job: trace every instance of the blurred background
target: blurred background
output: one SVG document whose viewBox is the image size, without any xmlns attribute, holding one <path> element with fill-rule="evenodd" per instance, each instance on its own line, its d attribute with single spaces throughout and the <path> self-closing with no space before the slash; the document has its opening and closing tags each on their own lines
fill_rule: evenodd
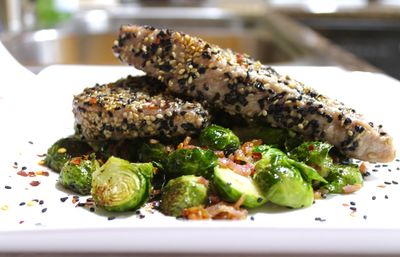
<svg viewBox="0 0 400 257">
<path fill-rule="evenodd" d="M 209 0 L 0 0 L 0 40 L 19 62 L 36 72 L 51 64 L 90 64 L 111 65 L 118 64 L 118 60 L 111 54 L 111 46 L 117 35 L 119 26 L 126 23 L 137 24 L 144 24 L 175 29 L 201 37 L 213 43 L 249 54 L 267 64 L 280 65 L 337 66 L 350 70 L 384 72 L 400 80 L 400 0 Z"/>
</svg>

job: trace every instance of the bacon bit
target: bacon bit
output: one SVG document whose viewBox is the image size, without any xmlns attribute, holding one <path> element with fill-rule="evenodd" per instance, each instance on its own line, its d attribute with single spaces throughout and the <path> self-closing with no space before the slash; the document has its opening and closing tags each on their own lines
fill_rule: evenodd
<svg viewBox="0 0 400 257">
<path fill-rule="evenodd" d="M 212 219 L 237 220 L 244 219 L 246 218 L 248 213 L 246 209 L 236 209 L 232 206 L 224 202 L 220 202 L 218 203 L 210 206 L 206 208 L 207 213 L 211 216 Z"/>
<path fill-rule="evenodd" d="M 253 160 L 256 161 L 260 160 L 262 158 L 262 154 L 259 152 L 253 152 L 252 155 Z"/>
<path fill-rule="evenodd" d="M 23 177 L 27 177 L 28 175 L 28 173 L 22 170 L 21 170 L 16 173 L 16 174 Z"/>
<path fill-rule="evenodd" d="M 203 206 L 199 206 L 197 207 L 193 207 L 184 209 L 182 213 L 183 218 L 185 218 L 191 220 L 203 220 L 210 219 L 210 216 L 206 210 Z"/>
<path fill-rule="evenodd" d="M 240 209 L 240 207 L 244 202 L 246 198 L 246 195 L 244 194 L 242 195 L 241 196 L 233 206 L 236 210 Z"/>
<path fill-rule="evenodd" d="M 29 171 L 28 174 L 29 177 L 35 177 L 36 176 L 35 172 L 31 171 Z"/>
<path fill-rule="evenodd" d="M 222 151 L 214 151 L 214 154 L 217 155 L 218 158 L 224 158 L 225 156 L 224 152 Z"/>
<path fill-rule="evenodd" d="M 360 172 L 361 174 L 365 174 L 367 172 L 368 168 L 366 162 L 361 162 L 360 166 L 359 167 Z"/>
<path fill-rule="evenodd" d="M 238 174 L 244 176 L 249 176 L 253 173 L 255 168 L 254 164 L 250 163 L 247 163 L 243 165 L 238 164 L 231 160 L 227 158 L 219 158 L 218 161 L 219 165 L 224 168 L 228 168 L 232 170 Z"/>
<path fill-rule="evenodd" d="M 76 158 L 72 158 L 70 162 L 71 163 L 75 165 L 80 165 L 81 161 L 81 158 L 79 157 L 74 157 Z"/>
<path fill-rule="evenodd" d="M 356 184 L 354 185 L 347 185 L 342 188 L 342 192 L 346 194 L 352 193 L 358 190 L 362 187 L 360 184 Z"/>
<path fill-rule="evenodd" d="M 210 195 L 208 201 L 210 205 L 212 205 L 220 202 L 222 200 L 216 195 Z"/>
<path fill-rule="evenodd" d="M 198 179 L 198 183 L 202 184 L 208 187 L 209 181 L 203 177 L 202 176 Z"/>
<path fill-rule="evenodd" d="M 378 185 L 377 187 L 381 188 L 385 188 L 387 186 L 383 185 Z"/>
<path fill-rule="evenodd" d="M 312 143 L 309 147 L 309 151 L 311 151 L 315 150 L 315 147 Z"/>
<path fill-rule="evenodd" d="M 95 105 L 97 103 L 97 99 L 95 97 L 91 97 L 89 100 L 89 103 L 93 105 Z"/>
<path fill-rule="evenodd" d="M 34 187 L 38 186 L 39 184 L 40 186 L 40 181 L 31 181 L 29 184 Z"/>
<path fill-rule="evenodd" d="M 36 171 L 36 175 L 47 176 L 49 176 L 49 172 L 45 171 Z"/>
</svg>

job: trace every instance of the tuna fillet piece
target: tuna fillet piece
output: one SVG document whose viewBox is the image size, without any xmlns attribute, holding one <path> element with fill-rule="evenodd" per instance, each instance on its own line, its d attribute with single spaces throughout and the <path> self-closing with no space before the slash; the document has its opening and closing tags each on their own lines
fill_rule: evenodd
<svg viewBox="0 0 400 257">
<path fill-rule="evenodd" d="M 278 74 L 275 70 L 256 61 L 247 56 L 228 49 L 224 49 L 183 33 L 162 29 L 158 29 L 148 26 L 125 25 L 120 28 L 119 38 L 114 43 L 113 50 L 116 56 L 123 62 L 132 65 L 153 77 L 165 83 L 171 92 L 191 97 L 200 101 L 205 101 L 231 114 L 238 114 L 248 119 L 259 120 L 273 126 L 290 129 L 300 133 L 311 139 L 325 141 L 334 145 L 348 156 L 367 161 L 388 162 L 394 160 L 395 152 L 392 137 L 385 132 L 381 126 L 377 126 L 367 120 L 353 109 L 336 100 L 327 97 L 289 77 Z"/>
<path fill-rule="evenodd" d="M 202 129 L 208 125 L 209 118 L 208 111 L 204 109 L 200 103 L 184 101 L 165 93 L 165 85 L 157 80 L 147 76 L 139 77 L 128 76 L 128 77 L 109 84 L 97 85 L 93 87 L 84 89 L 82 93 L 74 96 L 73 105 L 73 111 L 78 129 L 83 136 L 89 140 L 114 139 L 125 139 L 141 137 L 160 136 L 164 136 L 171 137 L 181 135 L 189 135 L 197 133 Z"/>
</svg>

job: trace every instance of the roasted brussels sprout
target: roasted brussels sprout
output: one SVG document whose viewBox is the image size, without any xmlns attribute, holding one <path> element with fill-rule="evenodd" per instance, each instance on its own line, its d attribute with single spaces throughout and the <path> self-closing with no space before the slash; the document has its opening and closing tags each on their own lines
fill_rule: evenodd
<svg viewBox="0 0 400 257">
<path fill-rule="evenodd" d="M 252 208 L 258 207 L 264 204 L 267 200 L 254 182 L 251 177 L 247 177 L 240 175 L 229 169 L 216 166 L 214 169 L 214 176 L 213 181 L 216 188 L 219 194 L 225 201 L 232 202 L 237 202 L 244 195 L 243 207 Z"/>
<path fill-rule="evenodd" d="M 277 166 L 281 165 L 285 165 L 286 167 L 290 167 L 298 170 L 304 179 L 308 182 L 317 181 L 327 183 L 327 181 L 312 167 L 307 165 L 302 162 L 296 161 L 288 157 L 285 153 L 278 149 L 267 145 L 262 145 L 254 147 L 254 152 L 261 152 L 263 157 L 269 161 L 272 162 Z"/>
<path fill-rule="evenodd" d="M 333 146 L 327 143 L 320 142 L 316 141 L 310 142 L 305 142 L 300 145 L 289 152 L 289 156 L 293 159 L 303 162 L 308 165 L 316 169 L 322 177 L 327 177 L 330 171 L 333 161 L 331 157 L 328 154 L 330 150 Z"/>
<path fill-rule="evenodd" d="M 339 164 L 335 164 L 331 166 L 331 170 L 329 174 L 326 178 L 328 184 L 321 187 L 325 189 L 332 193 L 349 193 L 357 190 L 362 187 L 363 183 L 363 179 L 358 166 L 354 164 L 345 165 Z M 351 187 L 351 189 L 347 188 Z"/>
<path fill-rule="evenodd" d="M 92 148 L 85 142 L 75 137 L 71 136 L 72 137 L 62 138 L 57 141 L 48 149 L 46 158 L 45 159 L 45 165 L 53 170 L 53 171 L 60 172 L 65 163 L 73 157 L 77 157 L 81 156 L 86 155 L 92 152 Z"/>
<path fill-rule="evenodd" d="M 151 182 L 153 175 L 153 167 L 151 163 L 131 163 L 128 161 L 115 157 L 110 157 L 107 162 L 93 173 L 91 194 L 97 205 L 103 207 L 107 210 L 112 211 L 125 211 L 134 210 L 140 207 L 148 199 L 151 189 Z"/>
<path fill-rule="evenodd" d="M 298 170 L 290 166 L 286 165 L 279 160 L 272 160 L 272 162 L 264 158 L 257 162 L 255 167 L 256 171 L 254 176 L 254 180 L 266 197 L 268 201 L 270 201 L 278 205 L 294 208 L 300 208 L 309 206 L 313 203 L 314 195 L 311 184 L 305 181 Z"/>
<path fill-rule="evenodd" d="M 89 195 L 90 193 L 92 181 L 92 173 L 101 166 L 93 154 L 90 159 L 81 157 L 74 157 L 65 163 L 65 164 L 61 170 L 59 177 L 59 182 L 66 188 L 70 189 L 75 192 L 82 195 Z"/>
<path fill-rule="evenodd" d="M 228 151 L 232 152 L 232 151 L 237 149 L 240 145 L 240 140 L 230 129 L 222 127 L 218 125 L 211 125 L 201 131 L 199 138 L 201 145 L 206 146 L 213 150 L 221 150 Z"/>
<path fill-rule="evenodd" d="M 254 180 L 261 190 L 266 196 L 268 200 L 276 204 L 293 208 L 297 208 L 306 207 L 312 204 L 314 198 L 312 186 L 312 181 L 316 181 L 326 183 L 326 180 L 320 176 L 316 170 L 305 164 L 291 159 L 284 153 L 278 149 L 264 145 L 254 147 L 254 151 L 262 152 L 262 159 L 256 163 L 255 169 Z"/>
<path fill-rule="evenodd" d="M 160 207 L 161 211 L 166 215 L 173 216 L 177 217 L 182 215 L 182 211 L 187 208 L 199 206 L 205 204 L 208 198 L 208 189 L 207 180 L 202 177 L 191 175 L 186 175 L 170 180 L 164 188 L 163 187 Z"/>
<path fill-rule="evenodd" d="M 272 145 L 280 149 L 284 149 L 284 143 L 288 136 L 288 132 L 284 129 L 276 128 L 269 127 L 265 125 L 252 124 L 247 127 L 235 127 L 233 130 L 239 137 L 243 142 L 255 139 L 261 139 L 263 143 L 268 145 Z"/>
<path fill-rule="evenodd" d="M 167 161 L 167 172 L 170 176 L 193 175 L 208 177 L 212 174 L 212 170 L 217 164 L 217 157 L 212 150 L 205 150 L 197 148 L 193 149 L 179 149 L 173 152 L 168 156 Z"/>
<path fill-rule="evenodd" d="M 166 163 L 168 155 L 168 152 L 166 146 L 158 142 L 153 143 L 149 143 L 145 142 L 139 147 L 138 156 L 139 161 L 142 162 L 153 162 L 154 165 L 158 168 L 163 169 Z"/>
</svg>

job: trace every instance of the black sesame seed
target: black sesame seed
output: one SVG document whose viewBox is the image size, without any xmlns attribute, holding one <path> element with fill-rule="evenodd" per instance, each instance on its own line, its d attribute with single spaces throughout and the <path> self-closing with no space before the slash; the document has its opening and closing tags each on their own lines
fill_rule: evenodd
<svg viewBox="0 0 400 257">
<path fill-rule="evenodd" d="M 352 202 L 351 200 L 350 205 L 354 205 L 353 206 L 357 204 L 353 201 Z"/>
<path fill-rule="evenodd" d="M 18 205 L 21 206 L 22 206 L 26 204 L 25 202 L 22 202 Z"/>
<path fill-rule="evenodd" d="M 392 183 L 396 185 L 398 184 L 398 182 L 393 180 L 392 179 Z"/>
<path fill-rule="evenodd" d="M 91 212 L 95 212 L 95 208 L 94 207 L 90 207 L 89 210 Z"/>
<path fill-rule="evenodd" d="M 139 215 L 139 219 L 141 219 L 145 218 L 145 215 L 141 214 Z"/>
<path fill-rule="evenodd" d="M 69 197 L 64 197 L 60 198 L 60 200 L 61 202 L 65 202 L 68 198 Z"/>
<path fill-rule="evenodd" d="M 250 220 L 253 221 L 255 220 L 254 216 L 250 216 Z"/>
<path fill-rule="evenodd" d="M 391 185 L 391 182 L 385 181 L 384 180 L 384 184 L 389 185 Z"/>
<path fill-rule="evenodd" d="M 113 220 L 117 217 L 113 216 L 111 216 L 106 218 L 110 221 L 111 220 Z"/>
<path fill-rule="evenodd" d="M 345 119 L 343 124 L 346 125 L 347 125 L 351 124 L 352 120 L 349 118 L 347 118 Z"/>
<path fill-rule="evenodd" d="M 372 196 L 372 200 L 376 200 L 376 196 Z"/>
<path fill-rule="evenodd" d="M 350 210 L 355 211 L 357 210 L 357 208 L 352 206 L 351 208 L 350 206 Z"/>
<path fill-rule="evenodd" d="M 39 202 L 39 205 L 43 205 L 44 203 L 43 199 L 42 201 L 41 199 Z"/>
<path fill-rule="evenodd" d="M 22 170 L 26 170 L 27 168 L 28 167 L 24 166 L 20 169 Z"/>
<path fill-rule="evenodd" d="M 387 199 L 389 198 L 388 195 L 385 195 L 384 198 Z"/>
<path fill-rule="evenodd" d="M 44 208 L 40 211 L 43 213 L 45 213 L 47 210 L 47 208 Z"/>
<path fill-rule="evenodd" d="M 12 189 L 12 187 L 7 185 L 6 184 L 5 189 Z"/>
<path fill-rule="evenodd" d="M 28 141 L 29 144 L 33 144 L 33 142 L 32 141 Z"/>
<path fill-rule="evenodd" d="M 367 215 L 363 215 L 363 219 L 367 219 Z"/>
</svg>

